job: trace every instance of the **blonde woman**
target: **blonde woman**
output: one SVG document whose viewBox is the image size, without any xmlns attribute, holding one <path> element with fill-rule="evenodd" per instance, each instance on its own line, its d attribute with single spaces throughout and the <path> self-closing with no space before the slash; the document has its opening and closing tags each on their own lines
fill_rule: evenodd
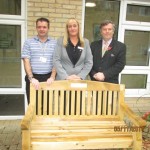
<svg viewBox="0 0 150 150">
<path fill-rule="evenodd" d="M 56 79 L 59 80 L 84 80 L 89 73 L 92 67 L 93 63 L 91 51 L 89 43 L 89 41 L 81 36 L 80 25 L 78 21 L 76 19 L 72 18 L 73 19 L 69 19 L 66 23 L 65 30 L 65 35 L 57 40 L 57 43 L 56 48 L 54 54 L 54 66 L 56 69 L 57 74 Z"/>
</svg>

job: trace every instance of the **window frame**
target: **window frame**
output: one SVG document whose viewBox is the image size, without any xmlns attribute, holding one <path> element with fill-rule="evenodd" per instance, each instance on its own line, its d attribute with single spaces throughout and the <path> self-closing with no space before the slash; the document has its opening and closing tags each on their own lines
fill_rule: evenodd
<svg viewBox="0 0 150 150">
<path fill-rule="evenodd" d="M 21 26 L 21 47 L 20 52 L 22 48 L 27 35 L 26 32 L 27 34 L 26 28 L 27 30 L 26 19 L 26 2 L 25 0 L 21 0 L 21 15 L 6 15 L 0 14 L 0 24 L 3 25 L 17 25 Z M 24 76 L 25 78 L 25 73 L 23 64 L 22 60 L 20 60 L 21 62 L 21 84 L 22 84 L 21 88 L 0 88 L 0 94 L 8 94 L 6 95 L 12 94 L 16 95 L 20 94 L 24 95 L 24 101 L 25 111 L 26 111 L 28 104 L 27 105 L 27 100 L 25 92 L 25 81 Z M 0 116 L 0 119 L 20 119 L 24 117 L 21 115 L 17 116 Z"/>
<path fill-rule="evenodd" d="M 133 5 L 146 6 L 150 6 L 150 2 L 146 0 L 142 0 L 144 1 L 142 2 L 138 0 L 129 1 L 131 0 L 124 0 L 126 1 L 121 1 L 120 14 L 120 19 L 118 33 L 118 40 L 122 42 L 124 42 L 125 31 L 127 30 L 142 31 L 150 31 L 149 25 L 150 27 L 150 22 L 130 21 L 127 21 L 126 18 L 127 8 L 128 4 Z M 121 75 L 125 74 L 129 74 L 133 75 L 138 74 L 146 74 L 147 76 L 147 80 L 146 89 L 126 89 L 125 92 L 125 96 L 128 97 L 137 97 L 141 96 L 146 97 L 150 97 L 150 62 L 150 54 L 149 56 L 149 66 L 128 66 L 126 65 L 124 69 L 120 74 L 119 77 L 119 82 L 121 79 Z M 150 47 L 149 49 L 149 54 L 150 52 Z"/>
</svg>

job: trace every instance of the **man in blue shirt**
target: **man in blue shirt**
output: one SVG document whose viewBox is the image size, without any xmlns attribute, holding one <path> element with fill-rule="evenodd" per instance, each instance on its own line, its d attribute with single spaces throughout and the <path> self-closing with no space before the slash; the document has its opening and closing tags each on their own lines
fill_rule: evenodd
<svg viewBox="0 0 150 150">
<path fill-rule="evenodd" d="M 48 38 L 48 33 L 50 24 L 49 20 L 45 18 L 38 18 L 36 21 L 36 29 L 38 34 L 34 37 L 25 41 L 22 52 L 22 57 L 26 74 L 25 78 L 26 84 L 26 91 L 28 102 L 29 103 L 30 102 L 29 97 L 30 87 L 30 83 L 32 83 L 35 88 L 38 89 L 39 89 L 40 85 L 39 82 L 43 82 L 45 81 L 49 84 L 55 80 L 56 72 L 54 68 L 53 67 L 53 57 L 54 49 L 56 44 L 56 40 L 54 40 L 49 37 Z"/>
</svg>

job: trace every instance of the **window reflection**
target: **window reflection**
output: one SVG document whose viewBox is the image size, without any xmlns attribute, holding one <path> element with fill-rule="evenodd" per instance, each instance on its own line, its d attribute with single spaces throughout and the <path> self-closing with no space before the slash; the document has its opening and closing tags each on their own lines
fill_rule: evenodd
<svg viewBox="0 0 150 150">
<path fill-rule="evenodd" d="M 134 5 L 128 4 L 127 7 L 127 14 L 126 19 L 129 21 L 135 21 L 146 22 L 150 22 L 150 6 L 144 6 Z"/>
<path fill-rule="evenodd" d="M 146 31 L 140 31 L 126 30 L 125 33 L 125 43 L 127 46 L 126 61 L 126 65 L 133 66 L 148 66 L 149 64 L 149 56 L 150 40 L 150 32 Z"/>
<path fill-rule="evenodd" d="M 0 14 L 11 15 L 21 15 L 21 0 L 0 0 Z"/>
<path fill-rule="evenodd" d="M 0 63 L 0 87 L 21 87 L 21 61 L 20 57 L 21 53 L 21 27 L 18 25 L 0 25 Z"/>
<path fill-rule="evenodd" d="M 102 21 L 107 19 L 111 20 L 115 23 L 116 27 L 115 38 L 117 39 L 118 32 L 117 34 L 119 18 L 120 2 L 116 0 L 112 1 L 100 0 L 94 0 L 94 3 L 97 5 L 94 7 L 85 7 L 85 21 L 84 36 L 89 39 L 90 42 L 100 39 L 101 37 L 100 38 L 99 26 Z M 86 0 L 86 2 L 88 2 L 90 1 Z"/>
<path fill-rule="evenodd" d="M 25 110 L 24 107 L 25 107 L 24 104 L 24 95 L 22 94 L 18 95 L 12 94 L 14 95 L 6 95 L 2 94 L 4 95 L 0 95 L 0 116 L 6 116 L 10 115 L 8 116 L 19 115 L 24 115 L 25 112 L 23 111 Z"/>
<path fill-rule="evenodd" d="M 121 84 L 125 84 L 126 89 L 145 89 L 146 87 L 147 79 L 147 75 L 143 74 L 142 75 L 140 74 L 141 75 L 137 74 L 125 74 L 121 75 Z"/>
</svg>

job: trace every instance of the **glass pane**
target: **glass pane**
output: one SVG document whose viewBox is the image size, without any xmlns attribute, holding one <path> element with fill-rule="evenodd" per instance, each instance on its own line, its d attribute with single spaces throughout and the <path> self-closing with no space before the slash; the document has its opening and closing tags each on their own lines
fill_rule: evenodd
<svg viewBox="0 0 150 150">
<path fill-rule="evenodd" d="M 18 25 L 0 25 L 0 71 L 0 87 L 21 87 L 21 58 L 20 60 L 21 52 L 21 27 Z"/>
<path fill-rule="evenodd" d="M 149 64 L 149 57 L 150 41 L 150 32 L 148 31 L 140 31 L 126 30 L 125 33 L 125 40 L 124 40 L 127 47 L 126 60 L 126 65 L 133 66 L 148 66 Z"/>
<path fill-rule="evenodd" d="M 117 34 L 119 18 L 120 2 L 117 0 L 112 1 L 100 0 L 94 0 L 94 3 L 97 5 L 94 7 L 85 7 L 85 21 L 84 36 L 89 39 L 90 43 L 91 42 L 95 40 L 98 40 L 100 37 L 99 27 L 100 23 L 104 20 L 108 20 L 108 19 L 113 21 L 116 25 L 116 30 L 115 35 L 114 35 L 117 40 L 117 38 L 118 32 Z M 89 1 L 90 0 L 86 0 L 86 5 Z"/>
<path fill-rule="evenodd" d="M 122 75 L 121 76 L 121 83 L 124 84 L 125 84 L 126 89 L 145 89 L 146 87 L 147 79 L 147 75 L 141 74 L 143 75 L 139 74 L 141 75 L 135 74 L 124 74 Z"/>
<path fill-rule="evenodd" d="M 24 100 L 24 95 L 0 95 L 0 115 L 2 116 L 6 116 L 19 115 L 23 115 L 25 114 L 24 109 L 25 111 Z"/>
<path fill-rule="evenodd" d="M 21 15 L 21 0 L 0 0 L 0 14 L 11 15 Z"/>
<path fill-rule="evenodd" d="M 150 6 L 141 6 L 128 4 L 127 7 L 127 13 L 126 20 L 131 21 L 135 21 L 146 22 L 150 22 Z"/>
</svg>

